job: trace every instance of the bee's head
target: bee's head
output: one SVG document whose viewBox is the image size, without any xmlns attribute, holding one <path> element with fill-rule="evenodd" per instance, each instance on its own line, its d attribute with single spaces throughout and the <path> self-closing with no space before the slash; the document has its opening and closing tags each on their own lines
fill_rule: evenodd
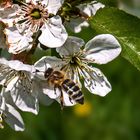
<svg viewBox="0 0 140 140">
<path fill-rule="evenodd" d="M 45 72 L 44 77 L 47 78 L 52 74 L 53 70 L 52 68 L 48 68 Z"/>
</svg>

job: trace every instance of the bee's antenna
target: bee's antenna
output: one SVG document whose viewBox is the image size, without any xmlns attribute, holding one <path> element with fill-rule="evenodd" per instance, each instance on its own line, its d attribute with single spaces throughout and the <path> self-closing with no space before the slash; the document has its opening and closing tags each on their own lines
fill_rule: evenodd
<svg viewBox="0 0 140 140">
<path fill-rule="evenodd" d="M 44 59 L 45 69 L 46 72 L 47 68 L 46 61 Z"/>
</svg>

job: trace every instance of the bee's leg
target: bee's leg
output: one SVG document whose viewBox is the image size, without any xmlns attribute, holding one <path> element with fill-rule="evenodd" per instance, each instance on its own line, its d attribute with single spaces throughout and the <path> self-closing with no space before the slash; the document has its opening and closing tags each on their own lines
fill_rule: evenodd
<svg viewBox="0 0 140 140">
<path fill-rule="evenodd" d="M 63 93 L 61 87 L 59 87 L 60 93 L 60 100 L 61 110 L 63 110 L 64 106 L 64 100 Z"/>
<path fill-rule="evenodd" d="M 61 110 L 63 110 L 64 106 L 64 102 L 63 93 L 61 89 L 60 101 L 61 106 Z"/>
<path fill-rule="evenodd" d="M 70 102 L 73 104 L 72 99 L 73 98 L 69 97 Z"/>
<path fill-rule="evenodd" d="M 54 86 L 54 92 L 56 96 L 56 90 L 57 86 Z"/>
</svg>

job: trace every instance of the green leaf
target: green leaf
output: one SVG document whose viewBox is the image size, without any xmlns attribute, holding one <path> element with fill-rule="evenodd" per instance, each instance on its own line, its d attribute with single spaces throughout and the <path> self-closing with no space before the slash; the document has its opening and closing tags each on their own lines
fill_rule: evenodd
<svg viewBox="0 0 140 140">
<path fill-rule="evenodd" d="M 107 33 L 112 34 L 118 39 L 122 46 L 122 56 L 125 58 L 135 66 L 139 71 L 140 69 L 140 19 L 126 13 L 125 12 L 115 8 L 105 8 L 100 10 L 99 10 L 96 15 L 89 20 L 91 27 L 98 33 Z"/>
</svg>

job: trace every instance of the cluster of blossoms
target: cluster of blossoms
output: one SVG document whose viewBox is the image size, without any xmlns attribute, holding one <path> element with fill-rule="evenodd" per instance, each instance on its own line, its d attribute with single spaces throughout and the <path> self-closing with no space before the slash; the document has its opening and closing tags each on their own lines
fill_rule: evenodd
<svg viewBox="0 0 140 140">
<path fill-rule="evenodd" d="M 84 95 L 82 92 L 82 86 L 81 79 L 84 79 L 84 86 L 89 92 L 97 95 L 104 96 L 111 91 L 111 86 L 107 79 L 101 71 L 93 66 L 92 64 L 105 64 L 111 61 L 119 55 L 121 51 L 121 48 L 119 43 L 113 35 L 105 34 L 97 35 L 86 43 L 80 38 L 72 36 L 69 36 L 65 28 L 69 28 L 77 32 L 81 31 L 83 26 L 89 26 L 88 22 L 88 18 L 96 13 L 97 10 L 104 7 L 104 5 L 95 1 L 74 6 L 73 8 L 73 1 L 69 0 L 68 1 L 58 0 L 26 0 L 24 1 L 14 0 L 15 1 L 7 0 L 1 4 L 0 11 L 0 38 L 1 42 L 0 47 L 1 51 L 0 62 L 0 90 L 1 88 L 0 97 L 0 127 L 3 128 L 3 121 L 5 121 L 16 131 L 24 131 L 24 124 L 21 116 L 16 109 L 23 111 L 31 112 L 38 115 L 39 107 L 39 102 L 49 105 L 55 100 L 63 106 L 72 106 L 78 103 L 84 104 Z M 50 49 L 56 56 L 46 53 L 46 56 L 41 56 L 42 52 L 49 52 Z M 34 56 L 36 54 L 40 57 L 36 59 Z"/>
</svg>

